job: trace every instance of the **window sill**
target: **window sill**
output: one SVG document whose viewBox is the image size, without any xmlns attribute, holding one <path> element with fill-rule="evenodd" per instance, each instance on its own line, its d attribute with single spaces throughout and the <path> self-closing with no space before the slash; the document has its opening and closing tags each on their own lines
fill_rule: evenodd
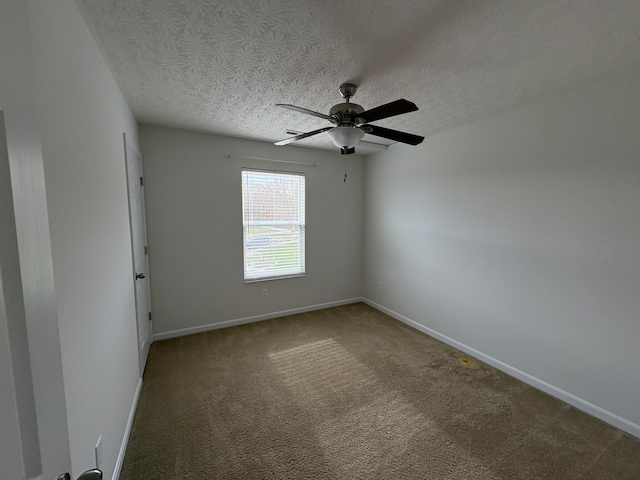
<svg viewBox="0 0 640 480">
<path fill-rule="evenodd" d="M 301 274 L 281 275 L 266 277 L 244 279 L 244 284 L 262 282 L 267 281 L 284 279 L 304 277 L 307 274 L 303 273 Z"/>
</svg>

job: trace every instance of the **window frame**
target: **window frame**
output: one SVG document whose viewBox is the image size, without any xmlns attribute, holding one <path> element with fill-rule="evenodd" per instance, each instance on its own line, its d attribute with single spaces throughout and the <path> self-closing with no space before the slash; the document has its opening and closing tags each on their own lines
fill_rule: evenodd
<svg viewBox="0 0 640 480">
<path fill-rule="evenodd" d="M 244 283 L 251 283 L 281 279 L 302 277 L 306 276 L 306 174 L 302 172 L 287 171 L 249 167 L 241 167 L 241 188 L 243 243 L 243 275 Z M 246 220 L 245 191 L 245 172 L 252 172 L 269 175 L 279 175 L 302 178 L 302 194 L 297 197 L 298 205 L 297 209 L 298 215 L 297 221 L 276 219 L 272 220 Z M 248 227 L 263 226 L 267 227 L 288 226 L 297 227 L 298 250 L 296 267 L 288 269 L 283 268 L 274 271 L 274 274 L 257 274 L 249 271 L 247 259 L 250 249 L 247 244 L 250 239 L 248 235 Z M 302 214 L 299 213 L 302 208 Z"/>
</svg>

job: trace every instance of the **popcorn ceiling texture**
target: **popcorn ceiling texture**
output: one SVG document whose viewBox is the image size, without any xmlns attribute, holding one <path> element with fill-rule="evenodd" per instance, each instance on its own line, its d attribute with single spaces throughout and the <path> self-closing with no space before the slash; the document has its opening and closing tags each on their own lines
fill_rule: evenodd
<svg viewBox="0 0 640 480">
<path fill-rule="evenodd" d="M 353 81 L 360 87 L 353 101 L 369 108 L 404 97 L 418 104 L 420 111 L 377 122 L 378 125 L 426 136 L 500 111 L 504 111 L 611 72 L 626 70 L 640 63 L 640 2 L 636 0 L 547 0 L 521 2 L 490 0 L 433 1 L 417 0 L 76 0 L 101 48 L 136 118 L 142 122 L 270 141 L 286 138 L 285 129 L 308 131 L 328 125 L 324 120 L 273 107 L 274 103 L 290 103 L 327 114 L 331 106 L 342 101 L 337 89 L 342 82 Z M 319 135 L 300 143 L 334 148 L 327 135 Z"/>
</svg>

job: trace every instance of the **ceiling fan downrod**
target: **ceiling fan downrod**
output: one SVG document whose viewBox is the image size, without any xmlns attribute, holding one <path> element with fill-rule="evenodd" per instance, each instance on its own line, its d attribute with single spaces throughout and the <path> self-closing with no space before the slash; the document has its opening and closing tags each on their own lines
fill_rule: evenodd
<svg viewBox="0 0 640 480">
<path fill-rule="evenodd" d="M 339 91 L 341 95 L 345 100 L 345 102 L 333 106 L 330 110 L 329 115 L 335 118 L 338 122 L 338 126 L 349 127 L 355 127 L 356 123 L 354 121 L 357 115 L 364 112 L 364 108 L 358 104 L 350 103 L 350 98 L 356 93 L 357 87 L 355 84 L 349 83 L 345 83 L 340 86 Z"/>
</svg>

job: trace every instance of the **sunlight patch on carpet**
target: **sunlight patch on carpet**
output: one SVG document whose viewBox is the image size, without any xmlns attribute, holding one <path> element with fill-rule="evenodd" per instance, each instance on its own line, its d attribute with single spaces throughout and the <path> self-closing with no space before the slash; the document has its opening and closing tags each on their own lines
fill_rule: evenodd
<svg viewBox="0 0 640 480">
<path fill-rule="evenodd" d="M 375 375 L 367 367 L 332 338 L 328 338 L 270 354 L 269 357 L 283 377 L 285 383 L 294 395 L 298 403 L 303 407 L 307 406 L 316 410 L 323 407 L 332 410 L 352 397 L 359 395 L 376 384 L 377 380 Z"/>
</svg>

